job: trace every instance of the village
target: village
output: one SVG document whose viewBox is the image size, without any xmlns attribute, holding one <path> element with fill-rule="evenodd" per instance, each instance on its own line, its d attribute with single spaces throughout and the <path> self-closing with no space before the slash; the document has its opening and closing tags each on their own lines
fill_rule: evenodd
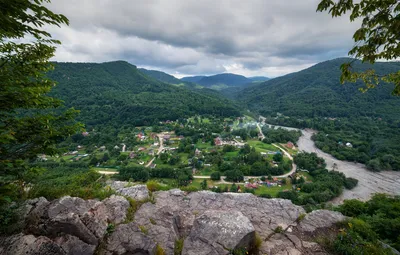
<svg viewBox="0 0 400 255">
<path fill-rule="evenodd" d="M 190 170 L 193 178 L 188 184 L 199 188 L 202 181 L 206 180 L 210 189 L 215 189 L 224 185 L 231 185 L 237 182 L 237 192 L 242 192 L 242 189 L 264 192 L 269 189 L 274 194 L 279 191 L 288 190 L 293 188 L 291 184 L 294 178 L 305 180 L 310 177 L 296 174 L 296 167 L 291 156 L 298 152 L 295 145 L 291 140 L 285 143 L 266 143 L 262 140 L 266 137 L 258 127 L 265 125 L 248 116 L 244 116 L 233 120 L 229 119 L 220 120 L 195 117 L 189 119 L 184 123 L 177 121 L 168 121 L 160 122 L 156 127 L 137 127 L 132 131 L 118 143 L 100 144 L 96 145 L 83 143 L 76 145 L 75 149 L 55 158 L 62 161 L 87 162 L 91 168 L 103 174 L 110 175 L 118 174 L 120 167 L 133 167 L 138 166 L 150 169 L 178 168 Z M 82 132 L 83 140 L 96 135 L 95 132 Z M 47 160 L 46 155 L 40 155 L 39 160 Z M 169 183 L 171 181 L 163 179 L 158 181 Z M 237 170 L 235 175 L 232 169 Z M 241 174 L 237 176 L 238 170 Z"/>
</svg>

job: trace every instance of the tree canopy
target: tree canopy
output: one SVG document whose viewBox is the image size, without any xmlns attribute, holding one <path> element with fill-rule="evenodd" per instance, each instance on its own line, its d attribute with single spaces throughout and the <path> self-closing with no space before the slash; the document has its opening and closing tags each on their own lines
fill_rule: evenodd
<svg viewBox="0 0 400 255">
<path fill-rule="evenodd" d="M 359 1 L 347 0 L 341 0 L 337 1 L 329 0 L 322 0 L 319 4 L 317 10 L 321 12 L 328 10 L 332 17 L 339 17 L 349 12 L 349 17 L 352 22 L 361 18 L 361 27 L 355 31 L 353 38 L 355 42 L 354 46 L 349 52 L 350 55 L 365 62 L 374 63 L 378 60 L 395 60 L 399 58 L 400 54 L 400 2 L 397 0 L 363 0 Z M 378 85 L 380 81 L 394 83 L 395 87 L 391 94 L 400 96 L 400 71 L 395 72 L 381 76 L 377 74 L 372 69 L 365 71 L 358 72 L 353 70 L 351 61 L 341 66 L 342 73 L 341 80 L 342 84 L 346 81 L 354 82 L 360 79 L 364 81 L 367 87 L 361 90 L 364 91 Z"/>
<path fill-rule="evenodd" d="M 76 132 L 81 125 L 73 121 L 76 110 L 71 109 L 61 114 L 57 114 L 52 111 L 63 103 L 47 95 L 55 83 L 46 77 L 45 73 L 53 68 L 48 61 L 54 54 L 56 45 L 61 42 L 53 39 L 49 33 L 41 28 L 47 25 L 57 25 L 68 24 L 68 20 L 65 16 L 51 12 L 42 4 L 50 1 L 38 0 L 33 1 L 25 0 L 17 1 L 0 1 L 0 21 L 1 25 L 0 32 L 0 159 L 0 190 L 16 178 L 21 179 L 30 168 L 23 161 L 35 158 L 40 153 L 52 154 L 56 152 L 54 144 L 61 139 Z M 5 199 L 1 195 L 0 199 Z"/>
</svg>

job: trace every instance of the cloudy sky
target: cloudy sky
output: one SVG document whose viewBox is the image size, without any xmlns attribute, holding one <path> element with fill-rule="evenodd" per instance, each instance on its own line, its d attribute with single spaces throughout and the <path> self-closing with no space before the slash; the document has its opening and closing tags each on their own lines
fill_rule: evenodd
<svg viewBox="0 0 400 255">
<path fill-rule="evenodd" d="M 62 13 L 70 19 L 70 25 L 60 28 L 50 28 L 52 35 L 63 43 L 57 50 L 54 60 L 70 62 L 102 62 L 116 60 L 125 60 L 140 67 L 165 71 L 178 77 L 189 75 L 205 75 L 228 72 L 251 76 L 259 75 L 273 77 L 304 69 L 316 63 L 333 58 L 345 56 L 353 44 L 352 35 L 358 24 L 349 22 L 347 18 L 332 19 L 328 13 L 316 13 L 317 0 L 146 0 L 53 0 L 49 7 L 53 12 Z"/>
</svg>

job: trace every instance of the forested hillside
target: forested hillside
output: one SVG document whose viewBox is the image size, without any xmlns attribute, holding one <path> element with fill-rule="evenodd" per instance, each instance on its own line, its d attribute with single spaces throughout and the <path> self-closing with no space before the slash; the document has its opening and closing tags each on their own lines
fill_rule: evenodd
<svg viewBox="0 0 400 255">
<path fill-rule="evenodd" d="M 58 85 L 52 90 L 51 95 L 64 100 L 67 107 L 72 107 L 82 111 L 78 119 L 90 127 L 105 124 L 114 126 L 123 125 L 141 125 L 153 123 L 159 120 L 176 119 L 197 114 L 210 114 L 220 116 L 236 116 L 240 113 L 231 102 L 222 98 L 215 94 L 196 92 L 157 81 L 139 72 L 135 66 L 122 61 L 98 64 L 92 63 L 55 63 L 55 70 L 49 73 L 49 77 L 57 81 Z"/>
<path fill-rule="evenodd" d="M 268 81 L 264 83 L 236 92 L 236 97 L 246 104 L 251 110 L 267 117 L 269 123 L 305 128 L 314 128 L 320 132 L 314 137 L 317 147 L 339 159 L 365 163 L 372 171 L 389 170 L 400 170 L 400 135 L 399 131 L 400 123 L 400 98 L 391 95 L 394 86 L 390 84 L 381 84 L 377 87 L 362 94 L 358 89 L 365 85 L 360 82 L 355 84 L 348 83 L 341 85 L 339 81 L 340 75 L 340 65 L 349 59 L 342 58 L 320 63 L 307 69 Z M 365 70 L 369 68 L 374 68 L 378 74 L 400 71 L 400 62 L 382 63 L 377 63 L 373 66 L 355 62 L 353 67 L 357 70 Z"/>
<path fill-rule="evenodd" d="M 189 88 L 193 88 L 197 86 L 195 83 L 188 82 L 178 79 L 173 76 L 161 71 L 153 70 L 149 70 L 142 68 L 137 69 L 144 74 L 159 81 L 170 84 L 180 86 L 186 86 Z"/>
<path fill-rule="evenodd" d="M 226 88 L 233 87 L 244 86 L 260 79 L 256 77 L 256 80 L 249 79 L 244 76 L 230 73 L 222 73 L 224 74 L 220 74 L 209 76 L 203 76 L 185 77 L 180 80 L 193 82 L 202 86 L 218 90 L 221 90 Z"/>
<path fill-rule="evenodd" d="M 273 79 L 256 86 L 244 90 L 240 92 L 240 98 L 248 105 L 250 109 L 265 115 L 275 114 L 278 112 L 291 116 L 313 117 L 317 116 L 328 117 L 348 117 L 367 116 L 393 120 L 400 119 L 400 112 L 395 110 L 400 107 L 400 99 L 391 95 L 394 86 L 386 84 L 381 84 L 380 86 L 365 93 L 361 93 L 358 89 L 364 85 L 360 82 L 354 84 L 348 83 L 341 85 L 339 79 L 341 73 L 339 68 L 341 64 L 349 60 L 345 58 L 340 58 L 324 62 L 318 64 L 302 71 Z M 364 70 L 370 68 L 374 68 L 378 74 L 400 71 L 400 62 L 382 63 L 377 63 L 373 66 L 358 62 L 354 62 L 354 70 Z"/>
</svg>

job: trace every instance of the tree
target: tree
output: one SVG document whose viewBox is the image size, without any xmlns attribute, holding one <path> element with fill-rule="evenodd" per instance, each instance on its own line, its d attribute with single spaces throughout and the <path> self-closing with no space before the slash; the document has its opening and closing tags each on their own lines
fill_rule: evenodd
<svg viewBox="0 0 400 255">
<path fill-rule="evenodd" d="M 21 0 L 19 1 L 1 1 L 0 6 L 1 11 L 0 16 L 0 82 L 1 86 L 0 93 L 0 188 L 1 189 L 19 179 L 20 189 L 22 193 L 23 179 L 26 173 L 35 170 L 28 165 L 26 160 L 33 160 L 41 153 L 52 155 L 57 153 L 55 143 L 74 133 L 82 127 L 73 120 L 77 112 L 72 108 L 61 114 L 57 114 L 54 109 L 62 105 L 61 101 L 46 95 L 55 84 L 44 75 L 54 67 L 48 61 L 54 54 L 56 45 L 61 43 L 51 38 L 51 35 L 42 28 L 48 25 L 57 25 L 68 24 L 68 20 L 64 15 L 54 13 L 42 5 L 50 0 Z M 5 199 L 2 193 L 0 200 Z M 21 42 L 23 38 L 25 42 Z"/>
<path fill-rule="evenodd" d="M 359 1 L 347 0 L 334 1 L 330 0 L 322 0 L 319 4 L 317 10 L 321 12 L 328 10 L 332 17 L 339 17 L 350 11 L 350 22 L 362 18 L 361 27 L 354 33 L 353 38 L 355 42 L 355 46 L 349 51 L 349 55 L 364 62 L 368 62 L 372 64 L 378 59 L 393 60 L 400 58 L 400 18 L 400 1 L 396 0 L 363 0 Z M 352 70 L 352 62 L 341 65 L 342 74 L 341 79 L 342 84 L 346 81 L 354 82 L 361 78 L 367 86 L 363 91 L 378 85 L 379 81 L 390 82 L 396 84 L 392 94 L 400 96 L 400 71 L 384 75 L 377 75 L 374 70 L 369 70 L 361 72 L 356 72 Z"/>
<path fill-rule="evenodd" d="M 202 190 L 206 190 L 208 186 L 207 181 L 205 178 L 201 183 L 200 185 Z"/>
<path fill-rule="evenodd" d="M 235 182 L 239 182 L 243 181 L 244 177 L 243 173 L 239 170 L 229 170 L 231 171 L 226 171 L 225 176 L 226 174 L 226 180 L 229 181 Z"/>
<path fill-rule="evenodd" d="M 275 154 L 274 153 L 273 160 L 277 162 L 281 162 L 283 159 L 283 157 L 282 152 L 281 154 L 280 152 Z"/>
<path fill-rule="evenodd" d="M 210 176 L 211 179 L 217 181 L 219 181 L 221 177 L 220 172 L 212 172 Z"/>
</svg>

